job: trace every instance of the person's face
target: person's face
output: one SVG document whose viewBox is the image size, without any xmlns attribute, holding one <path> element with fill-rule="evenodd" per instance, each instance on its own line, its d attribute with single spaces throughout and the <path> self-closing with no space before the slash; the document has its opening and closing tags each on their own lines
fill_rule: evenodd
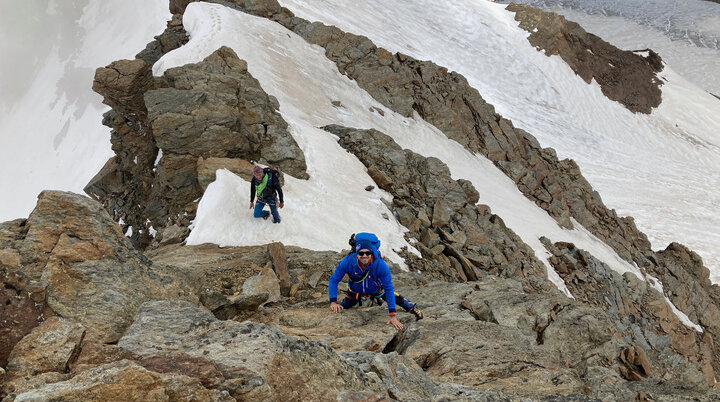
<svg viewBox="0 0 720 402">
<path fill-rule="evenodd" d="M 364 265 L 368 264 L 370 261 L 372 253 L 370 250 L 366 249 L 362 249 L 357 252 L 357 253 L 359 261 Z"/>
<path fill-rule="evenodd" d="M 263 172 L 261 171 L 259 172 L 255 172 L 253 173 L 254 177 L 258 180 L 261 180 L 263 177 Z"/>
</svg>

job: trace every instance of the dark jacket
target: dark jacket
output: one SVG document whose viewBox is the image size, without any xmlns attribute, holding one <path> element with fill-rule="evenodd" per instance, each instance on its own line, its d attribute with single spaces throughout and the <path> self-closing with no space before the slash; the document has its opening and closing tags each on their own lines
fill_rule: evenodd
<svg viewBox="0 0 720 402">
<path fill-rule="evenodd" d="M 263 170 L 265 175 L 269 175 L 267 184 L 262 193 L 257 195 L 258 200 L 268 200 L 277 194 L 279 198 L 279 203 L 284 203 L 282 190 L 276 170 L 265 168 Z M 254 176 L 250 183 L 251 190 L 250 194 L 251 202 L 255 201 L 256 190 L 256 186 L 261 183 Z"/>
</svg>

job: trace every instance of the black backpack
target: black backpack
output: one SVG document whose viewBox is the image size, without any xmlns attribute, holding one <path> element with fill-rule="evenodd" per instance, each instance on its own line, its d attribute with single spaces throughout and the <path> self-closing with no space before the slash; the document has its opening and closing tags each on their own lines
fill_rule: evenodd
<svg viewBox="0 0 720 402">
<path fill-rule="evenodd" d="M 268 181 L 266 186 L 264 190 L 263 189 L 263 194 L 258 194 L 258 198 L 268 198 L 276 194 L 277 188 L 280 184 L 279 177 L 279 172 L 277 169 L 270 167 L 263 168 L 263 172 L 268 175 Z"/>
</svg>

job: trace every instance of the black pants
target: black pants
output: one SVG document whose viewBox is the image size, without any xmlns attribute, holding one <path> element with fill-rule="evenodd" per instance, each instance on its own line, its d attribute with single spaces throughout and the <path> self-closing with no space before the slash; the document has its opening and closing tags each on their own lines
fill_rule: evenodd
<svg viewBox="0 0 720 402">
<path fill-rule="evenodd" d="M 341 301 L 340 305 L 345 309 L 350 308 L 354 306 L 359 303 L 362 306 L 363 299 L 376 298 L 380 298 L 386 302 L 386 294 L 384 293 L 381 295 L 365 295 L 361 294 L 351 291 L 346 291 L 346 297 Z M 411 313 L 414 309 L 415 305 L 406 298 L 402 296 L 395 292 L 395 299 L 396 305 L 402 307 L 406 311 Z"/>
</svg>

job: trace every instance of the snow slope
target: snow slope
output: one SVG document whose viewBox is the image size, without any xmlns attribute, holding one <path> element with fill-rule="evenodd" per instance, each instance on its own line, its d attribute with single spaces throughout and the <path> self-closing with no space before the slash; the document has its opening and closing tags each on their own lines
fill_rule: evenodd
<svg viewBox="0 0 720 402">
<path fill-rule="evenodd" d="M 427 0 L 397 0 L 390 9 L 380 0 L 368 0 L 361 4 L 348 0 L 281 0 L 282 4 L 301 17 L 337 26 L 343 30 L 367 36 L 377 45 L 394 52 L 398 51 L 422 60 L 429 60 L 462 74 L 499 113 L 535 136 L 543 146 L 554 148 L 560 157 L 573 158 L 609 207 L 617 209 L 619 214 L 633 216 L 638 226 L 648 237 L 655 248 L 665 248 L 671 241 L 679 241 L 699 253 L 710 270 L 713 282 L 720 282 L 720 192 L 720 112 L 720 101 L 677 75 L 668 66 L 663 72 L 663 104 L 650 115 L 634 114 L 603 96 L 597 84 L 587 85 L 568 68 L 558 56 L 548 57 L 531 47 L 526 39 L 528 33 L 518 28 L 512 13 L 505 11 L 503 5 L 482 1 L 451 0 L 440 3 Z"/>
<path fill-rule="evenodd" d="M 167 1 L 119 0 L 61 2 L 56 1 L 3 0 L 0 15 L 0 112 L 0 213 L 0 222 L 28 216 L 40 191 L 47 189 L 67 190 L 82 193 L 82 189 L 112 155 L 109 138 L 110 129 L 102 125 L 102 114 L 110 109 L 101 103 L 103 98 L 91 91 L 95 69 L 122 58 L 132 58 L 156 35 L 161 33 L 170 17 Z"/>
</svg>

